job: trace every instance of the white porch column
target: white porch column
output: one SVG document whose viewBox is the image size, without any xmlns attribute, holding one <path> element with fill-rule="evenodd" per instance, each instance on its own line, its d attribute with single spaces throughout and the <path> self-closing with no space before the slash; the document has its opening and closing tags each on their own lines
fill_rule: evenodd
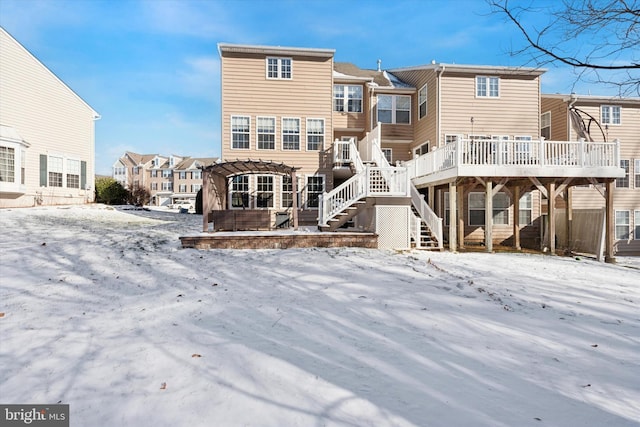
<svg viewBox="0 0 640 427">
<path fill-rule="evenodd" d="M 514 203 L 513 224 L 514 248 L 517 250 L 521 250 L 520 233 L 519 211 L 520 209 L 520 186 L 515 186 L 513 190 Z"/>
<path fill-rule="evenodd" d="M 486 181 L 485 196 L 485 244 L 486 252 L 493 252 L 492 241 L 493 219 L 493 208 L 492 181 L 488 180 Z"/>
<path fill-rule="evenodd" d="M 449 248 L 452 253 L 457 251 L 457 210 L 457 186 L 455 181 L 449 184 Z"/>
</svg>

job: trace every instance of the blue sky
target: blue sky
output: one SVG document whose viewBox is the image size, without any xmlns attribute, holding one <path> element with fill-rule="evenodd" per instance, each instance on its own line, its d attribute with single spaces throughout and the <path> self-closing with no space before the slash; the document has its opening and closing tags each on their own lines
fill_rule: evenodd
<svg viewBox="0 0 640 427">
<path fill-rule="evenodd" d="M 381 59 L 383 69 L 424 64 L 434 61 L 446 63 L 519 66 L 528 65 L 526 57 L 511 57 L 509 51 L 522 46 L 522 39 L 516 29 L 501 17 L 492 13 L 484 0 L 332 1 L 224 0 L 1 0 L 0 5 L 0 24 L 102 116 L 96 124 L 96 173 L 110 175 L 112 164 L 127 150 L 143 154 L 157 153 L 207 157 L 220 156 L 220 81 L 217 42 L 325 48 L 336 49 L 335 60 L 355 63 L 362 68 L 375 68 L 377 59 Z M 542 78 L 542 92 L 612 94 L 603 88 L 574 85 L 577 76 L 568 68 L 548 67 Z M 538 0 L 540 24 L 550 17 L 543 7 L 555 1 Z"/>
</svg>

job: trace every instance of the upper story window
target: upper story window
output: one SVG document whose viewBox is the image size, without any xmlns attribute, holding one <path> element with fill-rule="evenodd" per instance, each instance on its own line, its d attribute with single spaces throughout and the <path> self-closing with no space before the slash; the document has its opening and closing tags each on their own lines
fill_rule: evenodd
<svg viewBox="0 0 640 427">
<path fill-rule="evenodd" d="M 275 145 L 276 119 L 272 117 L 257 117 L 257 148 L 261 150 L 275 150 Z"/>
<path fill-rule="evenodd" d="M 419 119 L 420 119 L 426 116 L 427 114 L 427 86 L 426 84 L 419 90 L 418 95 L 418 99 Z"/>
<path fill-rule="evenodd" d="M 620 168 L 624 169 L 625 173 L 625 176 L 621 178 L 617 178 L 616 181 L 616 188 L 629 188 L 629 160 L 627 159 L 621 159 L 620 162 Z"/>
<path fill-rule="evenodd" d="M 231 116 L 231 137 L 232 135 L 231 148 L 234 149 L 250 149 L 250 116 Z"/>
<path fill-rule="evenodd" d="M 300 118 L 282 118 L 282 150 L 300 150 Z"/>
<path fill-rule="evenodd" d="M 194 170 L 196 171 L 192 171 L 192 179 L 202 179 L 202 177 L 201 170 Z"/>
<path fill-rule="evenodd" d="M 500 80 L 499 77 L 476 76 L 476 97 L 499 97 L 499 84 Z"/>
<path fill-rule="evenodd" d="M 611 125 L 621 125 L 621 106 L 615 106 L 601 105 L 601 123 Z"/>
<path fill-rule="evenodd" d="M 635 181 L 634 179 L 635 188 L 640 189 L 640 159 L 635 159 L 634 164 L 634 165 Z M 638 235 L 637 238 L 640 239 L 640 235 Z M 638 225 L 640 226 L 640 222 Z"/>
<path fill-rule="evenodd" d="M 292 79 L 292 58 L 287 58 L 270 57 L 266 58 L 267 74 L 267 79 Z"/>
<path fill-rule="evenodd" d="M 324 147 L 324 119 L 307 119 L 306 127 L 307 133 L 307 150 L 311 151 L 316 150 L 322 150 Z"/>
<path fill-rule="evenodd" d="M 181 180 L 187 179 L 187 172 L 185 171 L 180 171 L 179 174 L 179 179 L 183 179 Z"/>
<path fill-rule="evenodd" d="M 395 124 L 410 124 L 411 108 L 411 97 L 402 95 L 378 95 L 377 110 L 378 121 L 382 123 Z"/>
<path fill-rule="evenodd" d="M 551 112 L 550 111 L 543 113 L 541 116 L 541 136 L 548 140 L 551 138 Z"/>
<path fill-rule="evenodd" d="M 334 85 L 334 111 L 343 112 L 361 113 L 362 109 L 363 91 L 362 86 L 356 85 Z"/>
</svg>

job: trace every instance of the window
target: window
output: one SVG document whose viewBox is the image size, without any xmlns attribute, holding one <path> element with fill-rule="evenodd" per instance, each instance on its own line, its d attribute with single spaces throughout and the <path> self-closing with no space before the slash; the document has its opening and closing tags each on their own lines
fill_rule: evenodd
<svg viewBox="0 0 640 427">
<path fill-rule="evenodd" d="M 546 112 L 541 115 L 541 136 L 548 140 L 551 138 L 551 112 L 549 111 L 550 112 Z"/>
<path fill-rule="evenodd" d="M 410 124 L 411 102 L 411 96 L 395 95 L 378 95 L 377 112 L 379 122 L 391 124 Z"/>
<path fill-rule="evenodd" d="M 474 226 L 480 226 L 485 225 L 485 193 L 477 192 L 469 193 L 468 201 L 469 225 Z M 506 193 L 500 192 L 493 196 L 493 221 L 494 225 L 508 225 L 508 210 L 510 202 L 508 195 Z"/>
<path fill-rule="evenodd" d="M 179 186 L 179 190 L 178 192 L 182 193 L 186 193 L 187 191 L 187 185 L 185 184 L 180 184 Z"/>
<path fill-rule="evenodd" d="M 8 147 L 0 147 L 0 182 L 15 182 L 15 149 Z"/>
<path fill-rule="evenodd" d="M 528 225 L 532 223 L 533 201 L 532 192 L 526 192 L 520 197 L 519 206 L 519 226 Z"/>
<path fill-rule="evenodd" d="M 191 192 L 193 193 L 197 193 L 202 187 L 202 185 L 200 184 L 192 184 L 191 187 Z"/>
<path fill-rule="evenodd" d="M 286 175 L 282 177 L 281 186 L 281 208 L 289 208 L 293 206 L 293 188 L 292 183 L 291 176 Z M 300 205 L 298 199 L 298 206 Z"/>
<path fill-rule="evenodd" d="M 444 226 L 449 226 L 450 224 L 450 207 L 449 192 L 444 192 L 443 194 L 444 200 L 443 198 L 444 214 Z"/>
<path fill-rule="evenodd" d="M 66 184 L 67 188 L 73 188 L 80 189 L 80 161 L 72 159 L 67 159 Z"/>
<path fill-rule="evenodd" d="M 162 191 L 173 191 L 173 183 L 171 182 L 162 182 Z"/>
<path fill-rule="evenodd" d="M 164 178 L 168 178 L 172 177 L 172 170 L 170 169 L 163 169 L 162 172 L 162 177 Z"/>
<path fill-rule="evenodd" d="M 151 190 L 153 191 L 157 191 L 158 186 L 156 182 L 152 182 L 154 183 L 151 183 Z"/>
<path fill-rule="evenodd" d="M 426 84 L 419 90 L 418 94 L 419 120 L 427 115 L 427 86 Z"/>
<path fill-rule="evenodd" d="M 307 179 L 306 193 L 307 197 L 307 207 L 317 208 L 319 204 L 319 198 L 322 194 L 324 190 L 324 177 L 317 175 L 315 176 L 308 176 Z"/>
<path fill-rule="evenodd" d="M 476 97 L 499 97 L 499 77 L 476 76 Z"/>
<path fill-rule="evenodd" d="M 383 148 L 381 149 L 383 153 L 383 154 L 387 161 L 391 164 L 392 162 L 392 149 L 390 148 Z"/>
<path fill-rule="evenodd" d="M 633 238 L 636 240 L 640 240 L 640 210 L 636 210 L 635 212 L 634 210 L 634 234 Z"/>
<path fill-rule="evenodd" d="M 231 116 L 231 123 L 232 149 L 250 149 L 250 117 L 246 116 Z"/>
<path fill-rule="evenodd" d="M 283 58 L 269 57 L 266 58 L 267 68 L 267 79 L 292 79 L 292 58 Z"/>
<path fill-rule="evenodd" d="M 282 118 L 282 150 L 300 150 L 300 119 L 296 118 Z"/>
<path fill-rule="evenodd" d="M 155 170 L 151 170 L 150 174 L 152 178 L 156 178 L 158 176 L 157 172 L 159 171 Z"/>
<path fill-rule="evenodd" d="M 269 208 L 274 207 L 274 190 L 273 175 L 258 175 L 257 178 L 256 207 L 259 208 Z"/>
<path fill-rule="evenodd" d="M 621 159 L 620 162 L 620 166 L 625 172 L 625 177 L 616 179 L 616 188 L 629 188 L 629 160 L 627 159 Z"/>
<path fill-rule="evenodd" d="M 245 208 L 249 207 L 249 184 L 248 175 L 238 175 L 231 178 L 230 193 L 231 191 L 231 208 Z"/>
<path fill-rule="evenodd" d="M 334 111 L 360 113 L 362 112 L 362 107 L 363 91 L 362 86 L 357 85 L 353 86 L 349 85 L 334 85 Z M 347 102 L 345 103 L 345 98 Z"/>
<path fill-rule="evenodd" d="M 275 150 L 275 123 L 276 119 L 272 117 L 257 117 L 257 148 L 261 150 Z"/>
<path fill-rule="evenodd" d="M 140 167 L 136 166 L 132 168 L 134 169 L 133 170 L 132 174 L 135 175 L 139 175 L 140 173 Z"/>
<path fill-rule="evenodd" d="M 187 179 L 187 172 L 185 171 L 180 171 L 179 174 L 179 179 L 183 180 L 186 179 Z"/>
<path fill-rule="evenodd" d="M 640 159 L 635 159 L 634 164 L 634 184 L 635 188 L 640 189 Z"/>
<path fill-rule="evenodd" d="M 458 141 L 459 139 L 459 135 L 452 135 L 448 134 L 450 135 L 445 135 L 445 144 L 454 143 Z"/>
<path fill-rule="evenodd" d="M 62 187 L 63 177 L 63 158 L 61 157 L 49 156 L 48 163 L 48 185 L 52 187 Z"/>
<path fill-rule="evenodd" d="M 615 210 L 615 240 L 625 240 L 629 239 L 630 225 L 630 211 L 626 210 Z"/>
<path fill-rule="evenodd" d="M 601 108 L 601 123 L 611 125 L 621 125 L 621 106 L 612 106 L 602 105 Z"/>
<path fill-rule="evenodd" d="M 307 119 L 306 127 L 307 133 L 307 150 L 311 151 L 318 150 L 322 150 L 324 147 L 324 119 Z"/>
<path fill-rule="evenodd" d="M 192 171 L 192 179 L 202 179 L 202 175 L 200 170 L 194 170 L 196 171 Z"/>
</svg>

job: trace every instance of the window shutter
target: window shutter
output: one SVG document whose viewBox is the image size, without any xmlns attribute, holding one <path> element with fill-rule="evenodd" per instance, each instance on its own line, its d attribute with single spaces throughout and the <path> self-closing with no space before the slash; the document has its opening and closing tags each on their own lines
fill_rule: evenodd
<svg viewBox="0 0 640 427">
<path fill-rule="evenodd" d="M 42 187 L 46 187 L 47 185 L 47 155 L 41 153 L 40 158 L 40 186 Z"/>
<path fill-rule="evenodd" d="M 86 189 L 86 165 L 86 161 L 81 161 L 81 178 L 80 188 L 82 189 Z"/>
</svg>

